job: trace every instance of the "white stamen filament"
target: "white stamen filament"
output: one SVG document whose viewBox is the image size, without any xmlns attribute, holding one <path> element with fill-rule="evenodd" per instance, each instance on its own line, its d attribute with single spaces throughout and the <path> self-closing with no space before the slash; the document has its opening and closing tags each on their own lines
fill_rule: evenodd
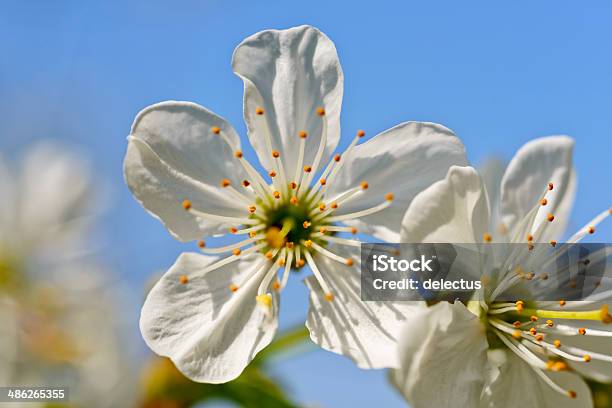
<svg viewBox="0 0 612 408">
<path fill-rule="evenodd" d="M 309 251 L 305 250 L 304 255 L 314 275 L 322 289 L 325 295 L 331 293 L 330 289 L 325 281 Z"/>
<path fill-rule="evenodd" d="M 326 235 L 322 235 L 321 234 L 320 239 L 345 245 L 349 246 L 360 247 L 361 245 L 361 241 L 356 240 L 352 240 L 331 236 Z"/>
<path fill-rule="evenodd" d="M 352 213 L 335 216 L 328 218 L 328 222 L 337 222 L 359 218 L 367 216 L 383 210 L 387 208 L 392 202 L 386 200 L 378 205 L 368 209 Z"/>
<path fill-rule="evenodd" d="M 303 176 L 298 192 L 299 196 L 303 194 L 303 189 L 311 183 L 314 176 L 318 169 L 322 156 L 327 145 L 327 120 L 325 115 L 321 116 L 322 121 L 321 126 L 321 134 L 319 146 L 312 164 L 312 168 L 311 172 Z"/>
<path fill-rule="evenodd" d="M 223 253 L 228 252 L 234 249 L 241 248 L 251 243 L 264 238 L 264 234 L 258 234 L 257 236 L 235 243 L 226 246 L 220 247 L 214 247 L 212 248 L 208 247 L 200 248 L 201 252 L 209 254 L 219 254 Z"/>
<path fill-rule="evenodd" d="M 285 269 L 283 273 L 280 286 L 280 290 L 283 290 L 286 286 L 290 275 L 291 267 L 291 266 L 293 259 L 294 252 L 292 250 L 288 250 L 287 258 L 285 262 Z"/>
<path fill-rule="evenodd" d="M 224 216 L 213 214 L 207 213 L 191 208 L 190 207 L 187 211 L 192 214 L 196 216 L 201 218 L 210 220 L 230 223 L 234 224 L 255 225 L 260 223 L 260 221 L 254 219 Z"/>
<path fill-rule="evenodd" d="M 331 259 L 346 265 L 350 261 L 346 258 L 344 258 L 330 251 L 319 245 L 315 242 L 313 241 L 311 245 L 315 250 Z"/>
<path fill-rule="evenodd" d="M 202 276 L 210 272 L 219 268 L 235 261 L 246 255 L 259 250 L 263 248 L 268 244 L 262 243 L 257 245 L 252 246 L 243 251 L 238 255 L 232 255 L 224 258 L 212 264 L 193 274 L 193 277 Z"/>
</svg>

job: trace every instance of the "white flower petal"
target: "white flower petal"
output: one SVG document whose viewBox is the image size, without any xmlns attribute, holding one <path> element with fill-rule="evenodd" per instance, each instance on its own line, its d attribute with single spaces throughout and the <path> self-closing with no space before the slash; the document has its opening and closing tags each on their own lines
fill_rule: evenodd
<svg viewBox="0 0 612 408">
<path fill-rule="evenodd" d="M 327 141 L 321 164 L 325 164 L 338 142 L 340 135 L 340 114 L 343 89 L 343 75 L 335 47 L 331 40 L 315 28 L 308 26 L 302 26 L 284 30 L 268 30 L 257 33 L 244 40 L 235 50 L 232 64 L 234 72 L 244 81 L 244 114 L 249 133 L 249 138 L 256 151 L 263 166 L 272 169 L 270 152 L 265 143 L 266 132 L 271 139 L 272 148 L 279 151 L 289 178 L 293 178 L 298 161 L 299 131 L 308 132 L 304 164 L 311 165 L 321 140 L 322 120 L 316 113 L 316 107 L 322 107 L 326 110 L 327 130 Z M 264 108 L 265 115 L 256 115 L 256 108 Z"/>
<path fill-rule="evenodd" d="M 488 231 L 489 209 L 487 195 L 479 175 L 473 167 L 462 167 L 452 166 L 444 180 L 439 181 L 415 197 L 404 217 L 402 223 L 401 242 L 448 242 L 465 243 L 482 242 L 483 234 Z"/>
<path fill-rule="evenodd" d="M 486 350 L 488 346 L 483 327 L 479 320 L 460 303 L 451 304 L 442 302 L 432 307 L 416 311 L 408 317 L 398 343 L 398 350 L 401 368 L 392 372 L 393 381 L 413 408 L 432 407 L 478 407 L 485 380 L 487 355 Z"/>
<path fill-rule="evenodd" d="M 501 222 L 500 217 L 501 181 L 505 170 L 505 163 L 498 159 L 495 158 L 487 160 L 478 170 L 486 188 L 490 204 L 491 215 L 490 222 L 491 230 L 489 232 L 493 238 L 493 242 L 505 242 L 506 238 L 503 236 L 499 227 Z"/>
<path fill-rule="evenodd" d="M 309 330 L 312 341 L 326 350 L 349 357 L 361 368 L 376 368 L 397 367 L 396 344 L 398 333 L 406 316 L 423 306 L 421 302 L 379 302 L 369 301 L 365 302 L 360 299 L 360 288 L 359 267 L 360 253 L 358 247 L 345 250 L 331 246 L 330 250 L 345 257 L 349 257 L 355 261 L 354 266 L 349 267 L 323 256 L 316 256 L 314 260 L 335 297 L 332 301 L 326 301 L 324 292 L 314 276 L 308 277 L 305 282 L 310 291 L 310 306 L 306 325 Z"/>
<path fill-rule="evenodd" d="M 576 392 L 577 396 L 573 399 L 566 395 L 556 391 L 536 374 L 531 367 L 517 356 L 510 352 L 506 352 L 508 361 L 500 367 L 499 376 L 486 388 L 481 408 L 502 408 L 518 406 L 525 407 L 562 408 L 592 407 L 591 393 L 587 385 L 577 374 L 569 373 L 545 372 L 549 377 L 562 388 Z"/>
<path fill-rule="evenodd" d="M 127 184 L 137 199 L 151 214 L 160 219 L 173 235 L 183 241 L 195 240 L 203 235 L 219 233 L 228 223 L 197 218 L 184 210 L 181 204 L 183 200 L 189 199 L 195 209 L 213 214 L 234 217 L 248 216 L 247 204 L 238 200 L 221 187 L 221 180 L 228 179 L 237 190 L 242 189 L 241 182 L 247 178 L 244 170 L 233 154 L 233 150 L 240 150 L 239 139 L 234 130 L 224 119 L 195 104 L 183 102 L 163 102 L 149 107 L 139 113 L 134 122 L 124 163 L 124 171 Z M 219 127 L 223 135 L 213 133 L 213 127 Z M 225 142 L 223 136 L 227 137 L 232 147 Z"/>
<path fill-rule="evenodd" d="M 254 255 L 203 275 L 199 272 L 219 258 L 184 252 L 149 293 L 142 310 L 140 324 L 141 332 L 148 346 L 159 355 L 170 357 L 180 371 L 195 382 L 222 383 L 236 378 L 260 350 L 271 341 L 277 328 L 277 298 L 274 299 L 273 314 L 268 316 L 262 306 L 257 306 L 255 297 L 266 270 L 259 270 L 260 264 Z M 228 287 L 231 283 L 241 285 L 234 294 Z M 192 278 L 185 284 L 180 282 L 181 274 Z"/>
<path fill-rule="evenodd" d="M 535 139 L 529 142 L 519 149 L 509 164 L 502 180 L 501 189 L 501 212 L 502 220 L 508 228 L 512 229 L 538 203 L 549 182 L 553 182 L 554 188 L 547 193 L 548 204 L 540 209 L 534 225 L 546 220 L 547 213 L 552 213 L 555 217 L 554 223 L 565 225 L 574 199 L 575 189 L 574 182 L 570 182 L 573 170 L 572 159 L 574 141 L 566 136 L 552 136 Z M 545 240 L 558 237 L 550 237 L 547 232 L 541 239 Z"/>
<path fill-rule="evenodd" d="M 357 146 L 349 153 L 341 157 L 345 162 L 335 178 L 330 181 L 326 196 L 331 198 L 351 188 L 357 187 L 363 181 L 368 182 L 369 188 L 363 192 L 363 196 L 348 203 L 338 210 L 338 214 L 350 213 L 372 207 L 383 202 L 387 193 L 394 193 L 394 199 L 391 206 L 380 212 L 346 223 L 357 228 L 362 232 L 390 242 L 398 242 L 400 235 L 400 224 L 406 210 L 415 196 L 433 183 L 444 178 L 451 165 L 467 165 L 463 143 L 448 129 L 438 124 L 418 122 L 406 122 L 390 129 Z"/>
</svg>

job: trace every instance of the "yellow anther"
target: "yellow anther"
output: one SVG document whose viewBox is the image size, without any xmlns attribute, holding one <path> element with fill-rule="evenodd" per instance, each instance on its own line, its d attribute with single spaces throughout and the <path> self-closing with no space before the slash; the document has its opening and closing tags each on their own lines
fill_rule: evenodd
<svg viewBox="0 0 612 408">
<path fill-rule="evenodd" d="M 280 266 L 284 266 L 286 263 L 285 259 L 283 258 L 282 258 L 278 260 L 277 263 Z"/>
<path fill-rule="evenodd" d="M 353 259 L 348 258 L 346 261 L 346 265 L 349 266 L 349 267 L 354 265 L 354 263 Z"/>
<path fill-rule="evenodd" d="M 331 293 L 326 293 L 325 296 L 325 300 L 329 302 L 333 301 L 334 299 L 334 295 Z"/>
<path fill-rule="evenodd" d="M 256 114 L 259 115 L 263 115 L 264 113 L 264 109 L 260 107 L 257 107 L 255 111 Z"/>
<path fill-rule="evenodd" d="M 312 167 L 308 165 L 307 165 L 303 167 L 304 172 L 309 173 L 312 171 Z"/>
<path fill-rule="evenodd" d="M 234 155 L 237 158 L 242 158 L 243 156 L 243 155 L 242 151 L 239 150 L 235 152 Z"/>
<path fill-rule="evenodd" d="M 294 247 L 294 243 L 292 242 L 287 242 L 286 244 L 286 248 L 291 249 Z"/>
<path fill-rule="evenodd" d="M 554 322 L 552 320 L 548 320 L 547 319 L 546 324 L 548 327 L 552 327 L 554 326 Z"/>
<path fill-rule="evenodd" d="M 230 186 L 231 184 L 230 180 L 228 179 L 222 179 L 220 183 L 221 186 L 225 188 L 226 187 Z"/>
<path fill-rule="evenodd" d="M 545 272 L 541 274 L 540 277 L 543 280 L 547 280 L 549 276 L 548 273 Z"/>
<path fill-rule="evenodd" d="M 230 227 L 229 229 L 230 233 L 235 234 L 238 230 L 238 229 L 234 227 Z"/>
<path fill-rule="evenodd" d="M 281 195 L 282 194 L 278 191 L 274 191 L 273 194 L 274 198 L 279 199 Z"/>
<path fill-rule="evenodd" d="M 547 216 L 547 220 L 550 222 L 552 222 L 555 218 L 553 214 L 551 213 L 550 212 Z"/>
<path fill-rule="evenodd" d="M 322 185 L 326 185 L 326 180 L 325 178 L 321 178 L 319 181 L 320 184 Z"/>
<path fill-rule="evenodd" d="M 551 239 L 550 244 L 552 247 L 556 247 L 557 243 L 557 241 L 553 240 L 552 241 Z"/>
<path fill-rule="evenodd" d="M 512 334 L 513 337 L 518 340 L 519 339 L 522 337 L 522 333 L 521 330 L 515 330 Z"/>
<path fill-rule="evenodd" d="M 247 180 L 243 180 L 242 183 L 242 184 L 244 187 L 248 187 L 250 184 L 251 183 Z"/>
<path fill-rule="evenodd" d="M 528 234 L 526 237 L 526 240 L 529 242 L 533 241 L 533 239 L 534 239 L 532 234 Z"/>
<path fill-rule="evenodd" d="M 356 229 L 358 228 L 352 227 L 350 232 L 353 234 L 357 234 L 358 230 Z"/>
<path fill-rule="evenodd" d="M 589 234 L 593 234 L 595 231 L 595 227 L 593 226 L 589 226 L 587 229 L 587 230 Z"/>
<path fill-rule="evenodd" d="M 290 182 L 289 185 L 290 188 L 294 190 L 297 188 L 297 183 L 293 182 Z"/>
<path fill-rule="evenodd" d="M 304 245 L 306 248 L 310 248 L 312 245 L 312 240 L 306 240 L 305 242 L 304 240 Z"/>
<path fill-rule="evenodd" d="M 524 302 L 520 301 L 517 301 L 515 305 L 518 312 L 522 312 L 522 311 L 524 307 Z"/>
<path fill-rule="evenodd" d="M 303 259 L 298 259 L 300 260 L 296 260 L 296 265 L 297 267 L 301 267 L 305 265 L 305 260 Z"/>
<path fill-rule="evenodd" d="M 553 344 L 555 348 L 560 348 L 561 346 L 561 341 L 557 339 L 558 340 L 554 340 Z"/>
<path fill-rule="evenodd" d="M 249 213 L 251 213 L 251 214 L 255 212 L 256 211 L 256 207 L 254 206 L 250 206 L 248 209 Z"/>
<path fill-rule="evenodd" d="M 182 207 L 186 210 L 192 209 L 191 208 L 192 206 L 191 201 L 187 200 L 184 200 L 182 203 Z"/>
<path fill-rule="evenodd" d="M 364 137 L 365 135 L 365 131 L 360 129 L 361 130 L 358 130 L 356 135 L 360 138 Z"/>
<path fill-rule="evenodd" d="M 555 364 L 555 361 L 553 360 L 548 360 L 546 363 L 546 367 L 550 370 L 552 370 Z"/>
<path fill-rule="evenodd" d="M 267 308 L 270 308 L 272 305 L 272 297 L 270 294 L 266 293 L 261 295 L 256 296 L 256 300 L 258 304 Z"/>
<path fill-rule="evenodd" d="M 514 327 L 516 328 L 520 328 L 522 324 L 520 321 L 515 321 L 513 324 Z"/>
<path fill-rule="evenodd" d="M 393 201 L 394 197 L 394 194 L 392 193 L 387 193 L 385 196 L 385 200 L 390 202 Z"/>
<path fill-rule="evenodd" d="M 290 203 L 297 206 L 298 205 L 298 201 L 297 197 L 293 196 L 292 198 L 291 196 Z"/>
<path fill-rule="evenodd" d="M 560 306 L 562 307 L 566 305 L 566 301 L 564 300 L 560 300 L 559 303 Z"/>
<path fill-rule="evenodd" d="M 324 108 L 322 107 L 317 107 L 316 110 L 317 115 L 322 116 L 324 116 L 326 113 Z"/>
<path fill-rule="evenodd" d="M 577 397 L 577 393 L 575 391 L 571 390 L 570 390 L 567 392 L 569 397 L 573 399 L 575 399 Z"/>
<path fill-rule="evenodd" d="M 181 275 L 179 278 L 180 283 L 183 284 L 187 284 L 189 281 L 188 277 L 185 275 Z"/>
<path fill-rule="evenodd" d="M 308 134 L 306 131 L 303 130 L 298 133 L 298 134 L 300 138 L 305 139 L 307 138 Z"/>
<path fill-rule="evenodd" d="M 569 367 L 568 367 L 567 363 L 566 363 L 562 361 L 555 361 L 551 370 L 559 372 L 563 371 L 567 371 Z"/>
<path fill-rule="evenodd" d="M 492 237 L 491 234 L 487 233 L 484 233 L 483 236 L 483 240 L 486 242 L 490 242 L 492 241 Z"/>
<path fill-rule="evenodd" d="M 237 285 L 233 283 L 229 285 L 229 289 L 231 292 L 235 292 L 239 289 L 238 285 Z"/>
<path fill-rule="evenodd" d="M 281 285 L 279 281 L 277 280 L 275 280 L 272 285 L 273 290 L 278 291 L 280 289 Z"/>
<path fill-rule="evenodd" d="M 369 184 L 365 181 L 362 181 L 360 184 L 361 188 L 364 190 L 368 189 L 369 188 Z"/>
<path fill-rule="evenodd" d="M 601 307 L 600 312 L 601 321 L 605 324 L 609 324 L 612 323 L 612 317 L 609 313 L 609 309 L 607 304 L 605 304 Z"/>
<path fill-rule="evenodd" d="M 302 225 L 304 226 L 302 227 L 306 229 L 309 228 L 311 226 L 311 222 L 307 221 L 304 221 Z"/>
<path fill-rule="evenodd" d="M 280 152 L 279 152 L 275 150 L 272 151 L 272 156 L 275 158 L 279 158 L 280 156 Z"/>
<path fill-rule="evenodd" d="M 319 209 L 322 213 L 326 208 L 326 205 L 322 203 L 322 204 L 319 205 Z"/>
<path fill-rule="evenodd" d="M 537 333 L 537 328 L 536 330 L 533 326 L 529 331 L 531 335 L 535 336 Z"/>
<path fill-rule="evenodd" d="M 543 341 L 544 337 L 542 334 L 538 334 L 535 338 L 536 341 L 539 342 Z"/>
<path fill-rule="evenodd" d="M 554 186 L 552 182 L 551 182 L 549 183 L 548 184 L 548 189 L 549 191 L 553 190 Z"/>
<path fill-rule="evenodd" d="M 270 260 L 274 257 L 272 256 L 274 256 L 272 251 L 268 251 L 265 255 L 266 258 Z"/>
<path fill-rule="evenodd" d="M 339 162 L 341 160 L 341 156 L 340 154 L 336 154 L 334 157 L 334 161 L 337 162 Z"/>
<path fill-rule="evenodd" d="M 273 178 L 277 175 L 275 171 L 271 171 L 268 173 L 271 178 Z"/>
<path fill-rule="evenodd" d="M 586 333 L 586 329 L 584 328 L 580 328 L 579 327 L 578 332 L 581 335 L 585 335 Z"/>
<path fill-rule="evenodd" d="M 338 208 L 338 204 L 335 202 L 330 205 L 330 206 L 332 209 L 336 209 Z"/>
<path fill-rule="evenodd" d="M 547 205 L 548 202 L 546 198 L 542 198 L 540 201 L 540 204 L 543 206 Z"/>
<path fill-rule="evenodd" d="M 257 232 L 256 231 L 252 231 L 249 233 L 249 237 L 252 238 L 254 238 L 257 234 Z"/>
<path fill-rule="evenodd" d="M 530 319 L 533 323 L 534 322 L 538 321 L 538 317 L 534 315 L 532 315 L 531 317 L 530 315 Z"/>
<path fill-rule="evenodd" d="M 319 230 L 320 233 L 325 234 L 327 231 L 328 230 L 324 227 L 320 227 Z"/>
<path fill-rule="evenodd" d="M 215 134 L 220 134 L 221 130 L 219 127 L 215 126 L 211 128 L 211 131 Z"/>
<path fill-rule="evenodd" d="M 241 254 L 241 250 L 238 248 L 237 248 L 232 251 L 233 255 L 238 256 Z"/>
<path fill-rule="evenodd" d="M 534 272 L 530 272 L 526 274 L 525 277 L 527 280 L 531 280 L 535 277 L 535 273 Z"/>
<path fill-rule="evenodd" d="M 591 360 L 591 356 L 587 354 L 588 355 L 584 355 L 583 358 L 583 360 L 586 362 L 590 362 Z"/>
<path fill-rule="evenodd" d="M 199 240 L 197 244 L 199 248 L 205 248 L 206 244 L 204 240 Z"/>
</svg>

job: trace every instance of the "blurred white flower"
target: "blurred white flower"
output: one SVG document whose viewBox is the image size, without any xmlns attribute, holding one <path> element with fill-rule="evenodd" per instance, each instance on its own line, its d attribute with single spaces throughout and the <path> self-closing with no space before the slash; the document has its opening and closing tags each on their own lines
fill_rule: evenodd
<svg viewBox="0 0 612 408">
<path fill-rule="evenodd" d="M 234 379 L 263 347 L 270 342 L 277 328 L 278 293 L 285 287 L 290 271 L 307 263 L 315 275 L 305 280 L 312 293 L 308 322 L 312 340 L 326 349 L 349 356 L 361 367 L 383 367 L 397 365 L 394 350 L 397 322 L 402 320 L 406 304 L 394 308 L 378 303 L 362 303 L 359 297 L 359 240 L 342 237 L 338 233 L 365 233 L 384 240 L 397 241 L 401 219 L 412 198 L 421 190 L 443 177 L 451 164 L 466 165 L 463 146 L 450 130 L 432 123 L 405 122 L 358 146 L 357 142 L 366 134 L 360 130 L 342 155 L 331 156 L 339 141 L 343 75 L 334 44 L 316 28 L 304 26 L 281 31 L 267 30 L 247 38 L 235 49 L 232 65 L 235 73 L 244 81 L 244 114 L 250 141 L 268 175 L 261 176 L 244 156 L 236 130 L 224 119 L 198 105 L 185 102 L 165 102 L 148 107 L 139 113 L 133 124 L 124 165 L 126 182 L 138 201 L 180 241 L 189 241 L 212 235 L 231 234 L 244 239 L 222 248 L 212 248 L 202 240 L 198 244 L 205 254 L 231 254 L 221 257 L 184 253 L 149 294 L 141 314 L 141 330 L 146 343 L 158 354 L 170 357 L 184 374 L 197 381 L 217 383 Z"/>
<path fill-rule="evenodd" d="M 504 242 L 520 244 L 504 251 L 490 244 L 482 248 L 495 252 L 495 264 L 481 264 L 474 258 L 469 267 L 487 269 L 480 272 L 486 277 L 485 284 L 467 304 L 442 302 L 416 312 L 409 317 L 399 340 L 400 369 L 394 371 L 391 378 L 413 407 L 506 407 L 510 406 L 565 407 L 592 406 L 590 392 L 581 375 L 604 381 L 612 381 L 611 320 L 606 303 L 610 297 L 610 291 L 596 290 L 582 301 L 541 301 L 558 298 L 558 286 L 543 284 L 555 259 L 535 250 L 536 243 L 549 248 L 555 247 L 569 215 L 574 196 L 575 179 L 572 164 L 573 141 L 566 137 L 549 137 L 534 140 L 520 149 L 501 178 L 498 212 L 490 208 L 487 191 L 478 173 L 471 167 L 451 167 L 445 180 L 436 183 L 415 197 L 402 222 L 402 237 L 410 237 L 411 242 L 440 242 L 475 243 Z M 575 243 L 595 231 L 597 224 L 610 215 L 611 209 L 601 213 L 569 239 L 567 243 Z M 521 290 L 525 297 L 515 303 L 505 301 L 500 295 L 512 288 Z M 490 214 L 495 214 L 499 224 L 491 223 Z M 525 271 L 516 271 L 519 265 L 525 266 Z"/>
<path fill-rule="evenodd" d="M 86 256 L 89 250 L 86 238 L 99 207 L 95 205 L 91 173 L 86 161 L 79 154 L 49 142 L 43 142 L 31 148 L 22 160 L 20 169 L 11 170 L 5 159 L 0 158 L 0 327 L 0 383 L 6 386 L 68 386 L 71 405 L 87 407 L 111 407 L 130 403 L 131 393 L 129 377 L 131 367 L 126 355 L 129 350 L 122 335 L 123 319 L 118 309 L 117 287 L 110 284 L 106 272 Z"/>
</svg>

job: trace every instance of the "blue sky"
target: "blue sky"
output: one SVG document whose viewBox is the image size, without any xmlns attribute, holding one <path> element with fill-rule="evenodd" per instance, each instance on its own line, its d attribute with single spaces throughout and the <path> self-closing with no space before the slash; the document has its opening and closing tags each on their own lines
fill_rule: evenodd
<svg viewBox="0 0 612 408">
<path fill-rule="evenodd" d="M 307 2 L 268 1 L 92 2 L 3 1 L 0 24 L 0 150 L 8 156 L 21 152 L 33 141 L 49 137 L 90 152 L 99 182 L 109 185 L 114 198 L 103 224 L 103 257 L 129 285 L 135 298 L 142 296 L 144 284 L 154 271 L 167 268 L 180 252 L 194 248 L 177 242 L 136 204 L 123 183 L 121 166 L 131 123 L 137 111 L 154 102 L 170 99 L 195 101 L 229 119 L 243 135 L 241 82 L 230 70 L 232 49 L 245 37 L 262 29 L 310 24 L 321 28 L 336 44 L 346 77 L 342 121 L 345 144 L 359 127 L 373 135 L 407 119 L 437 122 L 451 128 L 464 140 L 471 162 L 477 164 L 493 152 L 508 160 L 521 145 L 534 137 L 564 133 L 576 138 L 575 164 L 579 175 L 579 190 L 569 229 L 581 226 L 598 212 L 612 205 L 612 44 L 612 5 L 608 2 L 537 1 L 493 2 L 489 1 L 369 2 L 361 4 L 311 0 Z M 344 358 L 318 351 L 281 363 L 276 371 L 301 401 L 318 402 L 325 406 L 404 406 L 385 382 L 384 372 L 361 372 Z M 283 322 L 284 326 L 304 321 L 307 293 L 296 278 L 284 297 Z M 596 240 L 611 242 L 612 227 L 603 226 Z"/>
</svg>

